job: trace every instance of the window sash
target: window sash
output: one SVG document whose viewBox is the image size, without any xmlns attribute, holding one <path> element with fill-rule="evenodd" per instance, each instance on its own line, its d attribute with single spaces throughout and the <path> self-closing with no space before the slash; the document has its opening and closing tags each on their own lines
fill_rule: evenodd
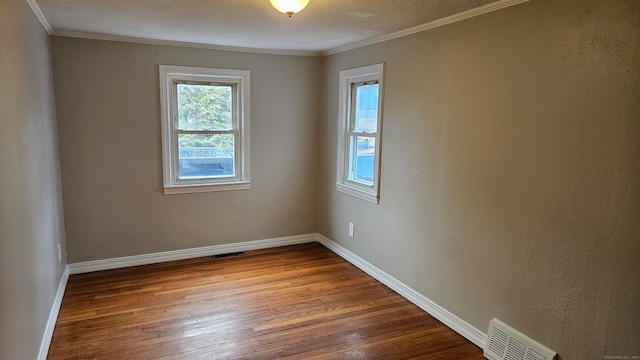
<svg viewBox="0 0 640 360">
<path fill-rule="evenodd" d="M 238 129 L 238 116 L 237 112 L 238 108 L 238 84 L 233 82 L 215 82 L 193 81 L 188 81 L 177 79 L 173 79 L 172 84 L 172 100 L 176 104 L 173 116 L 174 120 L 173 124 L 173 128 L 178 130 L 189 131 L 180 127 L 179 109 L 178 102 L 178 85 L 198 85 L 205 86 L 228 87 L 231 89 L 231 127 L 227 129 L 199 129 L 202 130 L 227 130 Z M 193 131 L 197 131 L 197 129 L 193 129 Z"/>
<path fill-rule="evenodd" d="M 172 100 L 175 105 L 173 108 L 173 118 L 171 130 L 172 134 L 172 143 L 174 150 L 172 159 L 174 171 L 173 174 L 173 182 L 176 184 L 198 184 L 204 181 L 212 183 L 237 181 L 241 179 L 240 158 L 241 141 L 240 140 L 238 126 L 238 95 L 236 83 L 220 82 L 193 81 L 176 79 L 172 79 Z M 230 86 L 232 90 L 231 97 L 232 102 L 231 107 L 231 124 L 232 128 L 228 130 L 215 130 L 211 129 L 187 130 L 180 129 L 178 107 L 178 99 L 177 84 L 201 85 L 222 86 Z M 233 157 L 233 175 L 225 176 L 180 177 L 180 155 L 179 134 L 232 134 L 234 142 Z"/>
<path fill-rule="evenodd" d="M 238 83 L 220 82 L 205 82 L 187 81 L 176 79 L 172 79 L 172 84 L 171 88 L 172 92 L 171 97 L 172 95 L 171 101 L 177 106 L 174 106 L 172 115 L 173 119 L 171 131 L 225 131 L 238 130 L 239 128 L 238 120 L 239 116 L 239 105 Z M 227 86 L 231 87 L 231 128 L 224 130 L 207 129 L 195 130 L 185 130 L 180 128 L 178 109 L 178 102 L 177 85 L 179 84 L 200 85 L 223 86 Z"/>
<path fill-rule="evenodd" d="M 239 138 L 239 130 L 232 130 L 174 130 L 174 136 L 172 136 L 172 141 L 175 149 L 172 160 L 176 170 L 173 175 L 173 179 L 175 183 L 200 183 L 204 180 L 209 181 L 222 181 L 226 182 L 233 181 L 237 181 L 241 179 L 241 172 L 239 155 L 241 150 Z M 179 135 L 183 134 L 191 134 L 214 135 L 218 134 L 225 135 L 233 135 L 233 141 L 234 145 L 233 152 L 233 174 L 231 175 L 208 176 L 194 177 L 180 177 L 180 154 Z"/>
<path fill-rule="evenodd" d="M 345 161 L 344 182 L 350 183 L 357 187 L 363 187 L 370 190 L 374 189 L 378 168 L 379 167 L 374 165 L 378 162 L 377 158 L 379 153 L 376 149 L 373 154 L 373 168 L 372 181 L 368 182 L 358 178 L 358 150 L 357 141 L 358 137 L 373 138 L 377 148 L 379 144 L 377 130 L 373 132 L 356 131 L 357 113 L 357 102 L 358 90 L 361 86 L 379 84 L 379 79 L 365 81 L 351 82 L 349 88 L 350 93 L 348 107 L 349 128 L 346 130 L 345 143 Z M 380 123 L 380 89 L 378 89 L 378 98 L 376 122 L 377 123 L 376 130 Z M 355 142 L 356 146 L 352 146 L 353 142 Z"/>
<path fill-rule="evenodd" d="M 359 139 L 361 138 L 374 139 L 374 146 L 377 146 L 377 137 L 367 133 L 363 133 L 349 132 L 347 139 L 347 157 L 346 162 L 347 168 L 345 172 L 346 177 L 345 181 L 348 182 L 371 189 L 373 189 L 375 184 L 375 179 L 377 175 L 377 170 L 375 164 L 377 156 L 375 147 L 372 155 L 371 164 L 366 163 L 362 163 L 361 159 L 363 160 L 370 155 L 362 154 L 358 154 L 359 150 Z M 371 168 L 371 181 L 365 180 L 358 175 L 363 173 L 363 168 L 365 169 L 370 166 Z M 368 174 L 368 170 L 365 170 Z"/>
<path fill-rule="evenodd" d="M 249 190 L 250 164 L 249 120 L 250 74 L 248 70 L 219 69 L 178 66 L 159 65 L 162 124 L 163 174 L 164 194 L 173 194 L 236 190 Z M 231 107 L 231 128 L 227 128 L 229 118 L 222 118 L 222 126 L 207 122 L 201 122 L 190 129 L 180 129 L 178 114 L 178 84 L 224 86 L 231 86 L 231 104 L 225 105 Z M 199 135 L 189 139 L 185 134 L 201 135 L 205 141 L 209 141 L 206 135 L 217 136 L 229 135 L 221 142 L 213 141 L 210 146 L 203 146 L 204 154 L 197 151 Z M 201 156 L 206 160 L 201 162 L 196 159 L 193 163 L 183 161 L 191 157 L 196 158 Z M 196 167 L 184 169 L 185 164 Z M 197 149 L 193 152 L 183 151 L 186 149 Z M 219 161 L 211 158 L 228 159 Z M 181 164 L 180 152 L 183 156 Z M 184 127 L 189 128 L 185 122 Z M 199 127 L 211 127 L 202 129 Z"/>
<path fill-rule="evenodd" d="M 380 197 L 381 133 L 382 129 L 384 85 L 384 63 L 340 71 L 339 92 L 339 125 L 338 129 L 336 187 L 339 192 L 373 203 L 378 205 Z M 364 102 L 358 105 L 358 90 L 360 86 L 377 84 L 377 110 L 372 109 L 372 103 L 365 98 L 360 99 Z M 358 152 L 358 145 L 365 147 L 363 139 L 369 139 L 375 144 L 369 148 L 371 152 Z M 356 162 L 367 156 L 372 158 L 366 160 L 366 168 L 364 172 Z M 374 128 L 372 113 L 367 114 L 366 111 L 376 111 Z M 356 108 L 363 110 L 356 114 Z M 361 96 L 367 96 L 364 92 Z"/>
<path fill-rule="evenodd" d="M 348 105 L 349 117 L 349 127 L 348 131 L 355 131 L 357 124 L 356 125 L 357 119 L 357 101 L 358 89 L 363 86 L 368 85 L 372 85 L 379 84 L 379 80 L 376 79 L 374 80 L 355 82 L 350 83 L 350 100 Z M 380 109 L 380 105 L 379 101 L 380 97 L 380 89 L 378 89 L 378 111 L 376 121 L 379 125 L 380 115 L 379 111 Z M 377 133 L 377 126 L 375 131 L 366 134 L 373 134 Z"/>
</svg>

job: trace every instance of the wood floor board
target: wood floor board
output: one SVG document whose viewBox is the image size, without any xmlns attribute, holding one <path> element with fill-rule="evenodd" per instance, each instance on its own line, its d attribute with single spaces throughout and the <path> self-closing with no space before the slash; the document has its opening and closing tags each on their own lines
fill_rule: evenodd
<svg viewBox="0 0 640 360">
<path fill-rule="evenodd" d="M 481 350 L 397 294 L 319 244 L 314 243 L 246 252 L 239 256 L 220 258 L 206 257 L 70 276 L 51 344 L 48 359 L 386 359 L 454 359 L 477 360 L 484 359 Z"/>
</svg>

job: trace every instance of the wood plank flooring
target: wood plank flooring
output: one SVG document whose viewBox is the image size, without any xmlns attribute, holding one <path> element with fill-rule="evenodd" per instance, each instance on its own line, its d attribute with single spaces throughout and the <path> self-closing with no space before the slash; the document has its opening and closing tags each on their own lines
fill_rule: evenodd
<svg viewBox="0 0 640 360">
<path fill-rule="evenodd" d="M 248 252 L 240 256 L 215 259 L 209 257 L 70 276 L 54 333 L 48 359 L 395 359 L 484 359 L 481 350 L 409 302 L 319 244 L 314 243 Z"/>
</svg>

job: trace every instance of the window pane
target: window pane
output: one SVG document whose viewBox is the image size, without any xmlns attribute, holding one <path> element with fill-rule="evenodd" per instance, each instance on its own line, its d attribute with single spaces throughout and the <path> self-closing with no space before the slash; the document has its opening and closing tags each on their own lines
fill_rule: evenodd
<svg viewBox="0 0 640 360">
<path fill-rule="evenodd" d="M 204 129 L 217 130 L 230 130 L 232 127 L 232 87 L 227 85 L 199 85 L 177 84 L 178 104 L 178 128 L 182 130 L 200 130 Z"/>
<path fill-rule="evenodd" d="M 348 179 L 351 180 L 360 182 L 368 185 L 373 186 L 374 175 L 375 139 L 374 137 L 352 136 L 350 138 L 349 174 Z"/>
<path fill-rule="evenodd" d="M 199 178 L 224 177 L 234 176 L 234 134 L 178 134 L 179 163 L 179 179 Z"/>
<path fill-rule="evenodd" d="M 357 132 L 377 133 L 378 104 L 379 84 L 368 84 L 366 85 L 358 85 L 355 87 L 356 95 L 354 119 L 354 130 Z"/>
</svg>

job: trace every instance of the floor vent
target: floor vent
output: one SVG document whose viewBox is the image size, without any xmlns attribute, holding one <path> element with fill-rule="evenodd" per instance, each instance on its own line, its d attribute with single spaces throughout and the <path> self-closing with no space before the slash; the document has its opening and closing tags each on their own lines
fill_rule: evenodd
<svg viewBox="0 0 640 360">
<path fill-rule="evenodd" d="M 215 255 L 211 256 L 215 259 L 225 258 L 228 257 L 239 256 L 244 254 L 244 252 L 235 252 L 231 253 L 228 253 Z"/>
<path fill-rule="evenodd" d="M 492 360 L 554 360 L 556 357 L 556 353 L 532 339 L 494 318 L 490 324 L 488 339 L 484 351 L 485 358 Z"/>
</svg>

